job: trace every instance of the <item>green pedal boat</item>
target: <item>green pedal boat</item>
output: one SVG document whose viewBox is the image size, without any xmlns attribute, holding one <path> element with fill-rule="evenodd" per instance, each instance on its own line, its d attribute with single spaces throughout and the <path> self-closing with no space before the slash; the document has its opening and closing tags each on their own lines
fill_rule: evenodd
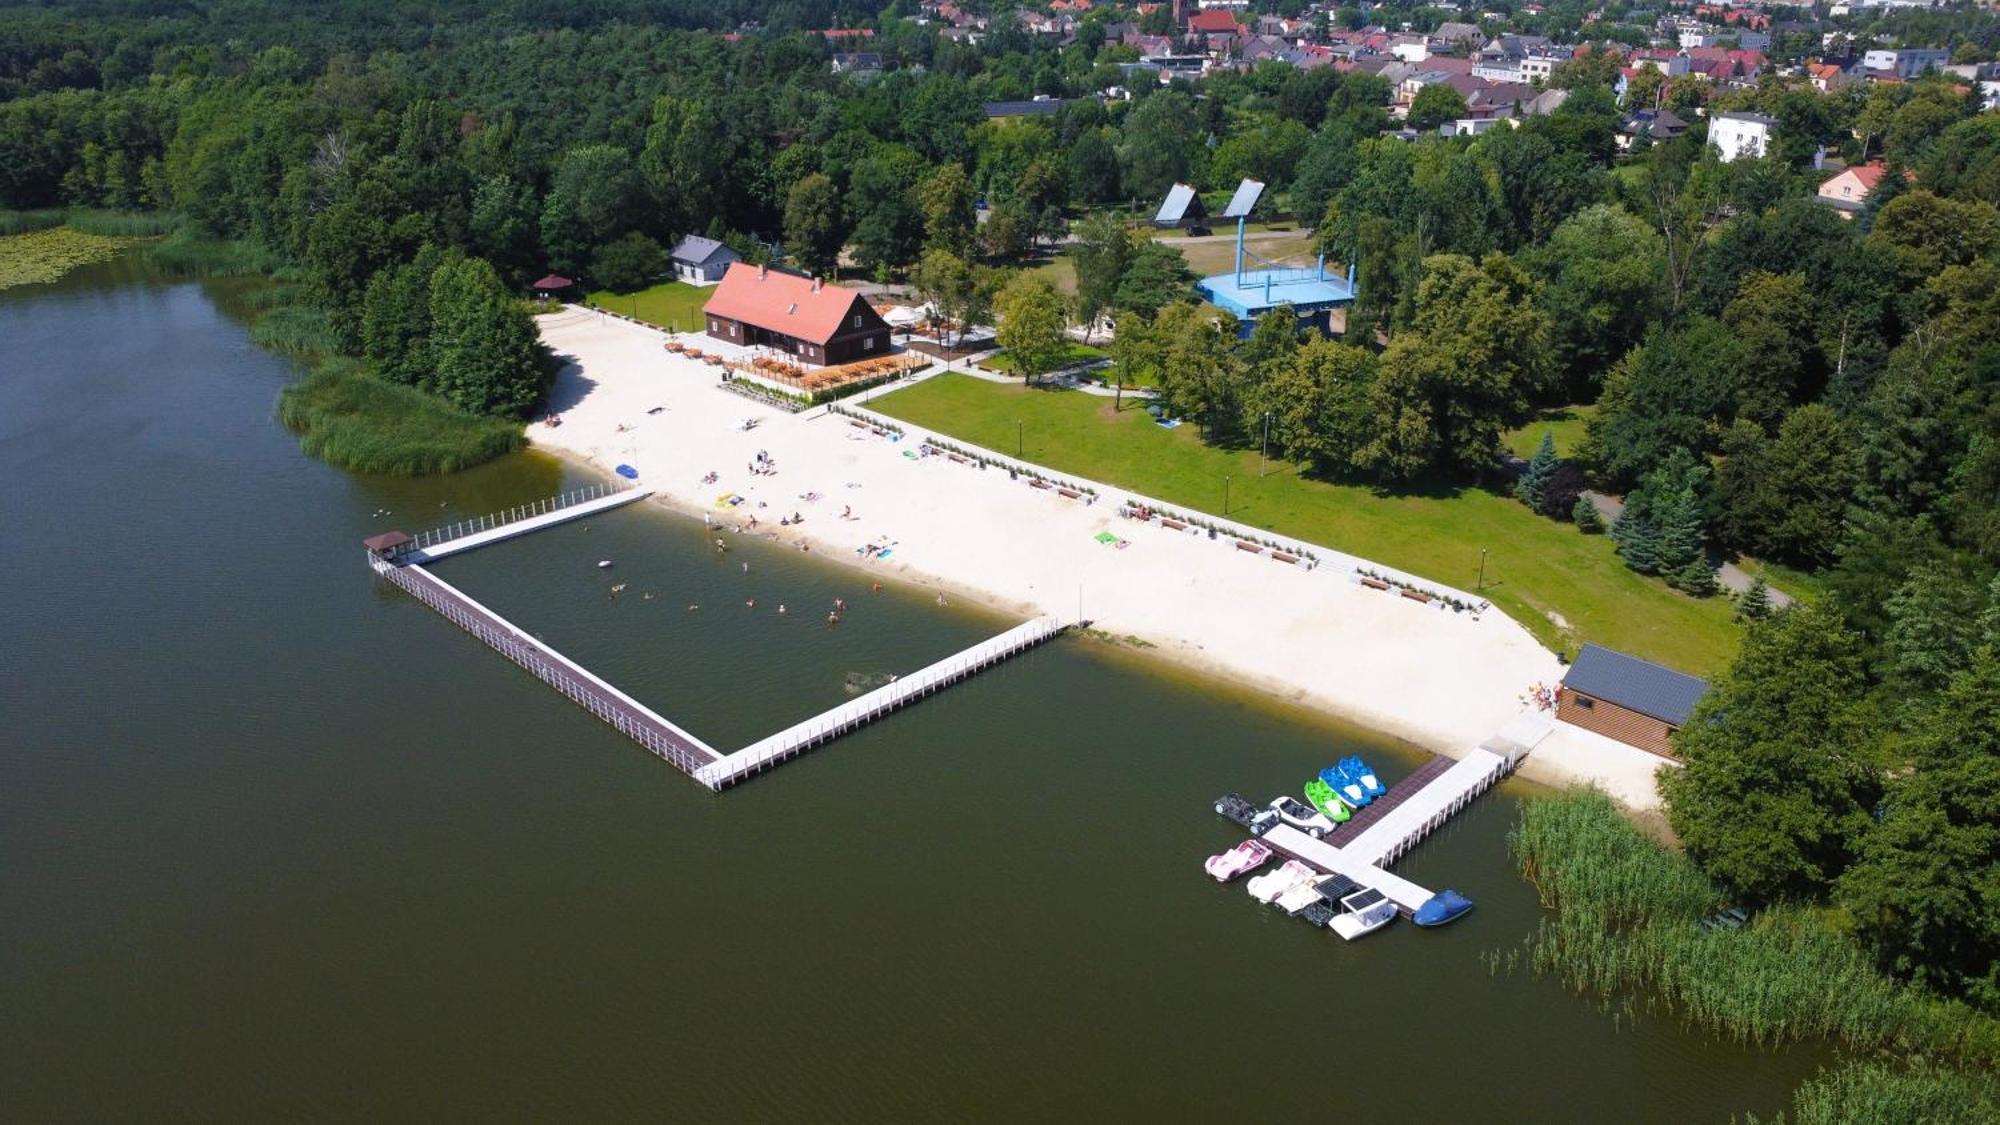
<svg viewBox="0 0 2000 1125">
<path fill-rule="evenodd" d="M 1331 786 L 1317 777 L 1305 783 L 1303 794 L 1317 811 L 1337 824 L 1347 821 L 1351 815 L 1350 809 L 1337 796 Z"/>
</svg>

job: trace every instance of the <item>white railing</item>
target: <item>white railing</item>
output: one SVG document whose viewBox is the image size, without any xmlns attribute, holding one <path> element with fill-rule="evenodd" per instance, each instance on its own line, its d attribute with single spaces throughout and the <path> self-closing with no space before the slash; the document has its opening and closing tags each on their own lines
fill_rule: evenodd
<svg viewBox="0 0 2000 1125">
<path fill-rule="evenodd" d="M 638 487 L 636 483 L 605 483 L 561 493 L 551 497 L 416 533 L 409 549 L 420 550 L 522 521 L 556 512 Z"/>
<path fill-rule="evenodd" d="M 767 738 L 696 771 L 696 778 L 715 791 L 824 743 L 911 702 L 1051 638 L 1068 628 L 1063 622 L 1044 617 L 1026 623 Z"/>
</svg>

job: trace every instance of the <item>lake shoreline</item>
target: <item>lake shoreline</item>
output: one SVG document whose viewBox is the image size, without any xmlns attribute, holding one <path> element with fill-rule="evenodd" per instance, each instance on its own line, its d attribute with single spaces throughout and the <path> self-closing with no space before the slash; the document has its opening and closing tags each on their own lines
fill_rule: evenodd
<svg viewBox="0 0 2000 1125">
<path fill-rule="evenodd" d="M 1376 594 L 1333 575 L 1246 558 L 1213 543 L 1116 518 L 1114 502 L 1063 501 L 998 474 L 913 456 L 910 442 L 891 442 L 822 409 L 789 414 L 720 391 L 711 367 L 665 353 L 658 330 L 574 310 L 538 320 L 546 341 L 568 359 L 553 396 L 562 425 L 530 424 L 531 446 L 609 477 L 616 465 L 634 463 L 660 505 L 734 534 L 752 534 L 1009 615 L 1083 618 L 1136 654 L 1262 694 L 1429 752 L 1459 757 L 1495 734 L 1520 712 L 1529 686 L 1559 680 L 1562 665 L 1515 621 L 1492 609 L 1478 619 Z M 1651 777 L 1659 762 L 1627 747 L 1572 744 L 1576 736 L 1563 727 L 1523 762 L 1522 777 L 1549 785 L 1596 784 L 1636 812 L 1657 806 Z M 776 478 L 741 468 L 768 447 L 783 472 Z M 857 544 L 896 543 L 886 563 Z M 1136 549 L 1124 554 L 1092 538 L 1105 532 Z M 888 507 L 840 519 L 841 510 L 880 501 Z M 800 526 L 779 524 L 794 508 L 807 519 Z"/>
</svg>

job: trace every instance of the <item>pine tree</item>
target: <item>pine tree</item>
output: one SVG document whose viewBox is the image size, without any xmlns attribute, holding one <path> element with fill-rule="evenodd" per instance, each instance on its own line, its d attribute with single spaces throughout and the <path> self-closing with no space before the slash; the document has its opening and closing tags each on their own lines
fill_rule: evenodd
<svg viewBox="0 0 2000 1125">
<path fill-rule="evenodd" d="M 1515 484 L 1515 496 L 1534 512 L 1542 512 L 1548 485 L 1558 465 L 1552 431 L 1545 431 L 1539 446 Z"/>
<path fill-rule="evenodd" d="M 1710 594 L 1714 588 L 1714 574 L 1707 561 L 1704 539 L 1704 516 L 1694 485 L 1699 468 L 1683 476 L 1683 481 L 1662 506 L 1659 517 L 1660 543 L 1657 565 L 1670 586 L 1695 594 Z"/>
<path fill-rule="evenodd" d="M 1657 573 L 1659 569 L 1662 534 L 1653 510 L 1653 500 L 1647 489 L 1643 486 L 1628 494 L 1623 508 L 1612 525 L 1610 533 L 1621 557 L 1631 569 L 1643 574 Z"/>
<path fill-rule="evenodd" d="M 1579 496 L 1571 511 L 1571 517 L 1579 530 L 1585 534 L 1601 534 L 1606 530 L 1602 516 L 1589 496 Z"/>
<path fill-rule="evenodd" d="M 1772 611 L 1768 585 L 1761 575 L 1754 578 L 1751 584 L 1738 600 L 1737 615 L 1741 618 L 1755 621 L 1767 617 Z"/>
</svg>

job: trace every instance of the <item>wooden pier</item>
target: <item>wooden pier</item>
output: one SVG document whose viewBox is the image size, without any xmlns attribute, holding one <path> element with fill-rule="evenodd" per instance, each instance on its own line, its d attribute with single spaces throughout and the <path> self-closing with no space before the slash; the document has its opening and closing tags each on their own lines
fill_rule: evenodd
<svg viewBox="0 0 2000 1125">
<path fill-rule="evenodd" d="M 1469 752 L 1347 842 L 1341 850 L 1357 862 L 1379 866 L 1392 863 L 1511 771 L 1512 762 L 1482 747 Z"/>
<path fill-rule="evenodd" d="M 561 692 L 667 762 L 691 775 L 720 758 L 720 753 L 423 568 L 374 557 L 370 562 L 377 573 Z"/>
<path fill-rule="evenodd" d="M 770 736 L 698 770 L 693 776 L 712 790 L 720 790 L 785 761 L 1040 644 L 1066 631 L 1067 624 L 1044 616 L 1028 622 L 830 710 Z"/>
<path fill-rule="evenodd" d="M 615 486 L 587 489 L 414 536 L 392 531 L 365 540 L 369 565 L 377 573 L 714 792 L 734 785 L 1059 635 L 1069 626 L 1050 617 L 1035 619 L 726 756 L 427 570 L 424 563 L 628 504 L 652 494 L 650 490 Z"/>
<path fill-rule="evenodd" d="M 1325 842 L 1336 847 L 1343 847 L 1367 830 L 1452 766 L 1453 760 L 1440 755 L 1432 755 L 1409 776 L 1391 785 L 1388 792 L 1362 808 L 1351 813 L 1349 820 L 1338 825 L 1324 837 Z"/>
</svg>

